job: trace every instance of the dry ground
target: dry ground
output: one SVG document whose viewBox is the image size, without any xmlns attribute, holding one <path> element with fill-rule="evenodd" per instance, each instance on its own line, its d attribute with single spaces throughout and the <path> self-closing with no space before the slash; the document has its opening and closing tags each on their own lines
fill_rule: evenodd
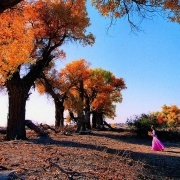
<svg viewBox="0 0 180 180">
<path fill-rule="evenodd" d="M 3 135 L 0 135 L 0 180 L 4 180 L 7 179 L 7 175 L 13 179 L 33 180 L 59 180 L 77 179 L 82 180 L 122 180 L 153 179 L 162 180 L 167 179 L 180 180 L 180 143 L 163 142 L 166 148 L 163 152 L 155 152 L 151 150 L 151 139 L 139 139 L 129 132 L 92 131 L 90 135 L 81 135 L 73 133 L 65 135 L 61 133 L 54 134 L 52 131 L 48 137 L 43 137 L 39 138 L 33 131 L 28 131 L 27 136 L 29 140 L 23 141 L 18 140 L 12 141 L 3 141 Z"/>
</svg>

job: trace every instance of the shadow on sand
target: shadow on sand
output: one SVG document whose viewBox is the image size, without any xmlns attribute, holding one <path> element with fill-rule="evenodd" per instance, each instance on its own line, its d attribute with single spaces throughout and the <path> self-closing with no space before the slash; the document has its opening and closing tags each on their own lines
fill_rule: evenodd
<svg viewBox="0 0 180 180">
<path fill-rule="evenodd" d="M 157 178 L 154 178 L 160 180 L 167 179 L 180 180 L 180 171 L 178 170 L 180 166 L 180 157 L 175 156 L 171 155 L 160 154 L 150 153 L 139 152 L 135 152 L 128 150 L 124 150 L 123 147 L 121 149 L 117 149 L 109 148 L 108 147 L 99 145 L 99 146 L 87 143 L 82 143 L 70 141 L 60 140 L 54 140 L 49 137 L 40 137 L 42 138 L 28 140 L 29 142 L 37 144 L 52 145 L 54 145 L 64 147 L 73 147 L 86 149 L 91 150 L 104 151 L 110 154 L 129 157 L 136 161 L 140 161 L 143 162 L 145 168 L 146 168 L 151 171 L 152 175 Z M 104 136 L 108 138 L 111 138 L 116 139 L 119 141 L 125 141 L 131 143 L 131 142 L 130 138 L 123 138 L 119 136 L 107 134 L 101 134 L 103 135 L 98 134 L 94 134 L 94 136 Z M 143 143 L 147 144 L 147 141 Z M 173 153 L 177 153 L 174 150 Z"/>
</svg>

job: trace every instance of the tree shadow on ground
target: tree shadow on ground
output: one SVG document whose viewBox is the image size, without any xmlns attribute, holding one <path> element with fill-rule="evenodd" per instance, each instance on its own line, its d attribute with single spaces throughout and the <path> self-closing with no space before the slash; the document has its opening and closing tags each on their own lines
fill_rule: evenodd
<svg viewBox="0 0 180 180">
<path fill-rule="evenodd" d="M 152 141 L 152 137 L 148 136 L 144 137 L 139 136 L 134 133 L 130 131 L 125 132 L 127 131 L 118 132 L 114 133 L 110 131 L 105 131 L 100 133 L 97 131 L 94 132 L 96 133 L 92 133 L 92 136 L 102 137 L 109 138 L 114 140 L 121 141 L 126 143 L 142 145 L 151 146 Z M 166 141 L 162 141 L 166 148 L 167 147 L 180 147 L 180 142 L 170 143 L 172 142 Z"/>
<path fill-rule="evenodd" d="M 123 132 L 114 133 L 110 131 L 103 131 L 105 132 L 101 131 L 100 134 L 98 131 L 94 131 L 96 132 L 92 133 L 92 136 L 102 137 L 109 138 L 111 139 L 120 141 L 133 144 L 146 145 L 148 145 L 151 140 L 151 138 L 145 138 L 139 137 L 134 133 L 127 131 L 128 132 L 123 131 Z"/>
<path fill-rule="evenodd" d="M 89 150 L 94 150 L 109 153 L 107 154 L 122 156 L 132 158 L 133 160 L 143 162 L 145 168 L 151 171 L 152 175 L 157 178 L 154 178 L 159 180 L 164 179 L 168 179 L 179 180 L 180 178 L 180 171 L 178 170 L 180 166 L 180 162 L 179 157 L 171 155 L 159 154 L 148 153 L 140 152 L 134 152 L 130 150 L 124 150 L 123 147 L 120 149 L 115 149 L 100 145 L 95 145 L 87 143 L 82 143 L 70 141 L 60 140 L 54 140 L 49 137 L 40 137 L 42 138 L 27 140 L 29 141 L 36 144 L 53 145 L 64 147 L 72 147 L 81 148 Z"/>
</svg>

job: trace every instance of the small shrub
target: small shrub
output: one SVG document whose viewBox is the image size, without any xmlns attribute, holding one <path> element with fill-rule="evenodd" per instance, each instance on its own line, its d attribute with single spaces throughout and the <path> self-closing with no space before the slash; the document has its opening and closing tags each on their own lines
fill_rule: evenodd
<svg viewBox="0 0 180 180">
<path fill-rule="evenodd" d="M 148 131 L 151 131 L 151 125 L 155 125 L 156 129 L 156 133 L 159 138 L 164 141 L 168 141 L 175 142 L 180 141 L 180 132 L 178 128 L 168 128 L 166 125 L 159 123 L 158 119 L 157 121 L 157 116 L 150 114 L 142 114 L 139 116 L 134 116 L 134 118 L 128 119 L 126 122 L 129 127 L 136 132 L 136 134 L 140 137 L 148 137 Z"/>
<path fill-rule="evenodd" d="M 151 125 L 155 125 L 156 127 L 160 125 L 158 123 L 155 116 L 154 115 L 146 114 L 140 114 L 142 115 L 138 116 L 137 115 L 133 118 L 127 120 L 126 122 L 130 128 L 134 129 L 136 131 L 137 135 L 142 136 L 146 136 L 149 134 L 147 134 L 151 127 Z"/>
</svg>

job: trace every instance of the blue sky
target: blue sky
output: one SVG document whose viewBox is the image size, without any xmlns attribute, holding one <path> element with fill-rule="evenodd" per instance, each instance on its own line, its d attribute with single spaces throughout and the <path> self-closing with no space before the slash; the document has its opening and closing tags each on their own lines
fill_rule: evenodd
<svg viewBox="0 0 180 180">
<path fill-rule="evenodd" d="M 91 47 L 82 47 L 80 44 L 70 43 L 62 48 L 67 52 L 67 59 L 57 64 L 60 69 L 73 60 L 77 60 L 82 58 L 91 63 L 91 68 L 102 68 L 111 71 L 117 77 L 122 77 L 125 81 L 127 87 L 128 88 L 122 91 L 123 99 L 122 104 L 117 104 L 117 108 L 116 112 L 117 116 L 112 123 L 125 122 L 128 118 L 145 113 L 156 111 L 160 111 L 162 106 L 165 104 L 169 106 L 176 104 L 179 108 L 180 106 L 180 54 L 180 24 L 175 23 L 171 23 L 159 16 L 154 18 L 154 20 L 144 20 L 141 25 L 142 31 L 135 34 L 131 32 L 128 22 L 124 18 L 118 21 L 108 29 L 110 23 L 109 19 L 100 16 L 96 10 L 89 6 L 88 10 L 89 16 L 91 19 L 91 26 L 88 30 L 94 34 L 96 38 L 95 44 Z M 54 105 L 51 99 L 33 92 L 27 104 L 26 111 L 26 118 L 35 121 L 33 122 L 54 124 Z M 0 116 L 0 125 L 2 126 L 6 125 L 7 113 L 8 105 L 7 96 L 1 94 L 0 99 L 0 107 L 1 111 Z"/>
</svg>

